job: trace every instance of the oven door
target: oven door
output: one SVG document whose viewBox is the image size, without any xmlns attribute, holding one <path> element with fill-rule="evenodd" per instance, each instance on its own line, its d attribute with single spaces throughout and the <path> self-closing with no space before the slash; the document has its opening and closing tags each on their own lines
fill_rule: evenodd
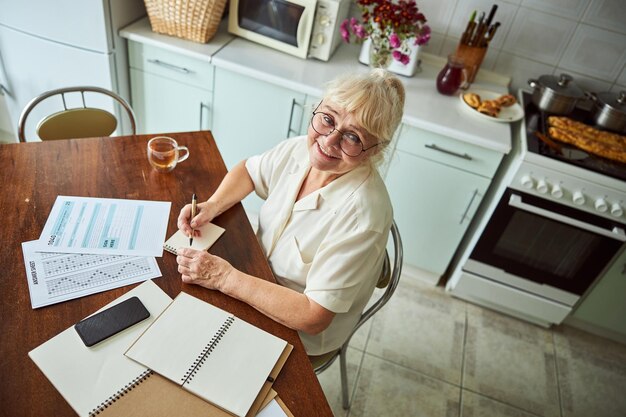
<svg viewBox="0 0 626 417">
<path fill-rule="evenodd" d="M 231 0 L 229 12 L 229 32 L 264 45 L 304 58 L 307 56 L 317 0 Z"/>
<path fill-rule="evenodd" d="M 469 270 L 483 276 L 571 305 L 583 294 L 595 279 L 618 253 L 626 238 L 622 225 L 601 217 L 511 189 L 507 189 L 470 255 Z"/>
</svg>

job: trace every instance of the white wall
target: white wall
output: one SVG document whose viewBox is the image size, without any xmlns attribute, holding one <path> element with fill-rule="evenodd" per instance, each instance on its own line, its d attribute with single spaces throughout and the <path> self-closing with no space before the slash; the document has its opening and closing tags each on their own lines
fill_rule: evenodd
<svg viewBox="0 0 626 417">
<path fill-rule="evenodd" d="M 494 38 L 481 68 L 513 76 L 512 87 L 514 91 L 521 87 L 527 87 L 527 80 L 545 74 L 570 73 L 581 87 L 597 92 L 626 90 L 626 0 L 417 0 L 418 8 L 425 14 L 434 33 L 424 51 L 445 57 L 455 51 L 460 37 L 473 10 L 488 12 L 493 4 L 499 4 L 494 20 L 502 23 Z"/>
</svg>

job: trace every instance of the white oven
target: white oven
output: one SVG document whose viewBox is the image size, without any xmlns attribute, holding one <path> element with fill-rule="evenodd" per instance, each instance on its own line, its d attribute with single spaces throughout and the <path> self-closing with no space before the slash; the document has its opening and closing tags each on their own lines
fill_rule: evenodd
<svg viewBox="0 0 626 417">
<path fill-rule="evenodd" d="M 554 150 L 537 140 L 535 132 L 545 129 L 545 116 L 529 100 L 528 94 L 521 94 L 521 102 L 525 104 L 525 121 L 515 137 L 514 149 L 503 166 L 504 174 L 500 177 L 486 209 L 479 220 L 448 280 L 446 288 L 453 295 L 544 326 L 561 323 L 577 303 L 622 251 L 626 241 L 626 181 L 626 165 L 611 162 L 565 146 L 555 154 Z M 585 120 L 586 113 L 577 112 L 569 116 Z"/>
<path fill-rule="evenodd" d="M 230 0 L 228 28 L 229 32 L 247 39 L 302 58 L 311 57 L 325 61 L 329 59 L 341 41 L 340 30 L 340 24 L 349 14 L 350 0 Z"/>
</svg>

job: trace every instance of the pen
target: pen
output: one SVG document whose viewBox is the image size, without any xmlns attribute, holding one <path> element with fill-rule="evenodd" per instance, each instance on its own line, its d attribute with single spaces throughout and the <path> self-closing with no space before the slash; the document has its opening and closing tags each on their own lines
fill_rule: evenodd
<svg viewBox="0 0 626 417">
<path fill-rule="evenodd" d="M 195 193 L 192 195 L 191 212 L 191 219 L 193 219 L 196 215 L 196 211 L 197 197 Z M 192 229 L 192 233 L 190 237 L 189 244 L 191 247 L 193 243 L 193 237 L 195 233 L 195 229 Z"/>
</svg>

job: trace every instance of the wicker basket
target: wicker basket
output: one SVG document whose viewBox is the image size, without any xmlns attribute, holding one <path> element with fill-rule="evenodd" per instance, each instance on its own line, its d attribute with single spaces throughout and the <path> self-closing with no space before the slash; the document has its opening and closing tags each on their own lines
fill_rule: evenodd
<svg viewBox="0 0 626 417">
<path fill-rule="evenodd" d="M 206 43 L 215 35 L 225 7 L 226 0 L 144 0 L 152 29 L 154 32 L 161 33 L 195 41 L 201 43 Z"/>
</svg>

